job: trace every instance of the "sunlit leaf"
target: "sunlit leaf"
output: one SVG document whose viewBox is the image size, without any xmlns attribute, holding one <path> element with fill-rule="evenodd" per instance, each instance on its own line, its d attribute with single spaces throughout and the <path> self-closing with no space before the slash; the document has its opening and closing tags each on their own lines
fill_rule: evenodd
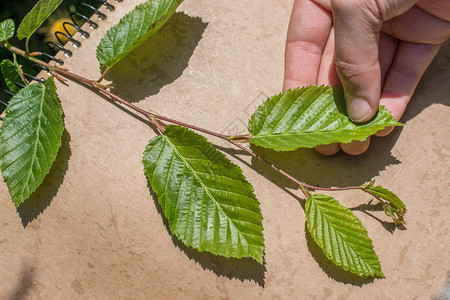
<svg viewBox="0 0 450 300">
<path fill-rule="evenodd" d="M 372 242 L 359 219 L 348 209 L 339 204 L 336 200 L 329 196 L 319 194 L 315 194 L 307 198 L 305 210 L 307 221 L 307 228 L 314 240 L 324 252 L 325 255 L 335 264 L 345 270 L 360 276 L 369 276 L 384 277 L 378 258 L 373 248 Z"/>
<path fill-rule="evenodd" d="M 248 127 L 251 137 L 250 142 L 261 147 L 271 148 L 277 151 L 291 151 L 302 147 L 311 148 L 320 145 L 334 143 L 347 143 L 354 140 L 359 141 L 365 140 L 369 136 L 388 126 L 402 125 L 394 119 L 386 108 L 380 106 L 377 114 L 371 121 L 361 124 L 354 123 L 347 116 L 342 88 L 327 86 L 311 86 L 288 90 L 270 98 L 257 109 L 250 119 Z"/>
<path fill-rule="evenodd" d="M 0 42 L 6 41 L 12 37 L 13 37 L 14 33 L 15 27 L 14 21 L 11 19 L 6 19 L 0 23 Z"/>
<path fill-rule="evenodd" d="M 62 0 L 39 0 L 36 4 L 31 10 L 24 18 L 18 28 L 17 33 L 17 37 L 20 39 L 26 38 L 28 39 L 42 24 L 59 5 L 61 4 Z"/>
<path fill-rule="evenodd" d="M 63 129 L 62 110 L 56 95 L 56 89 L 53 79 L 49 78 L 44 85 L 36 83 L 27 86 L 20 90 L 10 101 L 6 111 L 0 138 L 0 168 L 16 208 L 22 203 L 35 191 L 51 168 L 61 144 L 61 140 Z"/>
<path fill-rule="evenodd" d="M 171 17 L 183 0 L 149 0 L 137 6 L 122 18 L 118 24 L 110 28 L 106 34 L 101 40 L 97 48 L 97 58 L 103 70 L 110 68 L 127 55 L 142 44 L 146 40 L 162 27 L 167 20 Z"/>
<path fill-rule="evenodd" d="M 389 202 L 394 208 L 401 209 L 405 211 L 406 211 L 406 207 L 404 203 L 401 201 L 399 197 L 392 192 L 381 186 L 374 186 L 370 184 L 368 186 L 364 187 L 364 188 L 380 198 L 385 200 Z"/>
<path fill-rule="evenodd" d="M 152 139 L 144 152 L 143 161 L 146 174 L 152 188 L 156 193 L 171 230 L 183 243 L 196 249 L 227 257 L 250 257 L 261 263 L 263 262 L 264 243 L 261 212 L 252 187 L 246 180 L 240 168 L 229 161 L 223 154 L 219 152 L 203 137 L 183 127 L 170 125 L 165 128 L 165 134 Z"/>
</svg>

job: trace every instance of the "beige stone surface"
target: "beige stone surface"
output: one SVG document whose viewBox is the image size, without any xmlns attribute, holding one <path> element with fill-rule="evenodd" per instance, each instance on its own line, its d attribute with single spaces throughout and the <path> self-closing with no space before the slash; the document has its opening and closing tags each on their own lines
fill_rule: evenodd
<svg viewBox="0 0 450 300">
<path fill-rule="evenodd" d="M 333 193 L 344 205 L 351 207 L 367 228 L 387 279 L 357 279 L 331 265 L 305 232 L 304 201 L 293 185 L 262 164 L 216 140 L 210 140 L 226 151 L 228 157 L 242 167 L 247 178 L 254 186 L 261 206 L 266 243 L 265 264 L 261 266 L 251 260 L 224 259 L 185 247 L 171 235 L 145 177 L 141 163 L 141 155 L 149 139 L 156 135 L 147 122 L 134 114 L 73 82 L 57 85 L 64 111 L 66 130 L 56 163 L 38 191 L 16 211 L 12 203 L 5 182 L 0 182 L 0 298 L 5 299 L 369 299 L 432 299 L 443 291 L 449 276 L 449 212 L 450 44 L 446 43 L 420 84 L 402 120 L 407 125 L 385 138 L 373 138 L 372 146 L 366 154 L 356 157 L 339 154 L 333 157 L 322 157 L 310 149 L 286 153 L 256 150 L 264 157 L 306 183 L 324 186 L 343 186 L 361 184 L 375 178 L 377 182 L 394 191 L 404 200 L 408 208 L 406 229 L 396 229 L 382 211 L 372 210 L 367 195 L 355 192 Z M 143 108 L 217 131 L 230 133 L 243 132 L 251 111 L 268 96 L 280 91 L 282 82 L 284 43 L 292 1 L 264 0 L 186 0 L 163 29 L 113 69 L 108 78 L 116 83 L 115 92 Z M 67 68 L 89 78 L 98 78 L 99 70 L 94 49 L 105 31 L 139 1 L 124 0 L 101 24 L 65 64 Z"/>
</svg>

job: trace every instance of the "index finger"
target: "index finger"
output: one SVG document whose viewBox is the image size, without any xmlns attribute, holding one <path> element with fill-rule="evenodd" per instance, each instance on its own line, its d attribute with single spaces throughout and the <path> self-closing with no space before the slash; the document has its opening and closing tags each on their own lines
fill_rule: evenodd
<svg viewBox="0 0 450 300">
<path fill-rule="evenodd" d="M 295 0 L 292 11 L 288 30 L 285 53 L 285 69 L 283 90 L 300 86 L 316 84 L 320 66 L 323 51 L 328 39 L 332 24 L 332 19 L 331 12 L 321 6 L 310 0 Z"/>
</svg>

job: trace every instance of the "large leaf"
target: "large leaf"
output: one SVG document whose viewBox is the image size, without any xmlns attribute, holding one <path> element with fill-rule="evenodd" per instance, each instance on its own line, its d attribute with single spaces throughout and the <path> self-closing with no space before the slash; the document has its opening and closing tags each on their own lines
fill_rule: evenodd
<svg viewBox="0 0 450 300">
<path fill-rule="evenodd" d="M 62 0 L 40 0 L 24 18 L 18 28 L 17 33 L 17 37 L 20 39 L 26 38 L 28 39 L 41 25 L 60 4 L 61 4 Z"/>
<path fill-rule="evenodd" d="M 20 90 L 10 101 L 6 111 L 0 138 L 0 167 L 13 201 L 17 207 L 31 195 L 42 182 L 45 176 L 49 171 L 60 147 L 63 129 L 62 110 L 56 95 L 56 89 L 53 79 L 49 78 L 44 85 L 36 83 L 27 86 Z"/>
<path fill-rule="evenodd" d="M 17 63 L 14 63 L 9 60 L 5 59 L 0 64 L 0 68 L 5 82 L 8 88 L 12 93 L 16 94 L 20 89 L 14 82 L 24 85 L 26 85 L 26 83 L 20 73 L 19 66 Z"/>
<path fill-rule="evenodd" d="M 0 23 L 0 42 L 6 41 L 7 40 L 14 36 L 15 25 L 13 20 L 11 19 L 6 19 Z"/>
<path fill-rule="evenodd" d="M 291 151 L 302 147 L 311 148 L 318 145 L 334 143 L 347 143 L 354 140 L 361 141 L 380 130 L 388 126 L 402 125 L 394 119 L 386 108 L 380 106 L 377 115 L 369 122 L 362 124 L 353 123 L 346 115 L 345 103 L 342 88 L 327 86 L 310 86 L 302 88 L 291 89 L 270 98 L 257 109 L 250 119 L 248 129 L 252 135 L 250 142 L 259 146 L 273 149 L 277 151 Z"/>
<path fill-rule="evenodd" d="M 104 70 L 110 68 L 132 51 L 138 47 L 147 39 L 162 27 L 167 20 L 171 17 L 183 0 L 148 0 L 148 1 L 136 6 L 134 10 L 125 15 L 118 24 L 110 28 L 106 34 L 101 40 L 96 52 L 98 60 Z"/>
<path fill-rule="evenodd" d="M 262 216 L 260 212 L 259 203 L 255 197 L 252 186 L 245 179 L 240 168 L 229 161 L 223 154 L 219 152 L 203 137 L 183 127 L 170 125 L 165 128 L 165 134 L 152 139 L 144 152 L 143 161 L 146 174 L 153 189 L 156 193 L 171 230 L 183 243 L 196 249 L 227 257 L 250 257 L 261 263 L 263 262 L 264 240 L 262 230 Z"/>
<path fill-rule="evenodd" d="M 315 241 L 322 249 L 327 257 L 338 266 L 344 269 L 360 276 L 371 276 L 384 277 L 378 258 L 373 249 L 372 241 L 368 236 L 367 232 L 360 221 L 349 209 L 344 207 L 331 197 L 319 194 L 315 194 L 307 198 L 305 211 L 307 220 L 307 226 L 308 230 Z"/>
</svg>

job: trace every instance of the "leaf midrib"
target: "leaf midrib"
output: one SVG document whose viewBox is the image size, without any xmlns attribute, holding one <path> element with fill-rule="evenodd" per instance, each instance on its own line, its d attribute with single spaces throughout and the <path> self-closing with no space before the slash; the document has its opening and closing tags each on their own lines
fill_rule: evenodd
<svg viewBox="0 0 450 300">
<path fill-rule="evenodd" d="M 45 88 L 42 88 L 42 90 L 40 102 L 40 108 L 38 116 L 38 125 L 36 128 L 36 141 L 33 147 L 33 152 L 31 166 L 27 177 L 26 182 L 29 182 L 30 177 L 32 174 L 33 167 L 35 163 L 36 159 L 37 145 L 39 141 L 41 126 L 41 120 L 43 113 L 43 106 L 45 98 Z M 25 189 L 28 185 L 24 185 L 24 187 L 21 192 L 23 194 Z"/>
<path fill-rule="evenodd" d="M 328 131 L 330 130 L 320 131 L 307 131 L 291 132 L 285 133 L 265 134 L 261 134 L 253 135 L 251 138 L 273 137 L 286 136 L 292 136 L 309 134 L 313 134 L 330 133 L 338 133 L 346 130 L 350 130 L 351 131 L 353 129 L 337 129 L 339 130 L 334 130 Z M 375 128 L 375 126 L 383 126 L 381 125 L 373 125 L 373 128 Z M 358 133 L 357 130 L 356 133 Z"/>
<path fill-rule="evenodd" d="M 179 152 L 175 145 L 173 144 L 167 136 L 164 136 L 164 137 L 172 147 L 177 155 L 186 165 L 193 173 L 196 179 L 201 183 L 203 187 L 206 191 L 209 196 L 213 199 L 216 206 L 228 219 L 235 229 L 236 229 L 240 236 L 242 236 L 245 241 L 246 241 L 247 245 L 251 245 L 258 246 L 254 244 L 249 242 L 247 238 L 239 229 L 234 222 L 234 220 L 226 214 L 226 213 L 222 208 L 215 198 L 211 193 L 209 189 L 203 181 L 198 175 L 197 173 L 186 159 L 184 159 L 183 155 Z"/>
</svg>

